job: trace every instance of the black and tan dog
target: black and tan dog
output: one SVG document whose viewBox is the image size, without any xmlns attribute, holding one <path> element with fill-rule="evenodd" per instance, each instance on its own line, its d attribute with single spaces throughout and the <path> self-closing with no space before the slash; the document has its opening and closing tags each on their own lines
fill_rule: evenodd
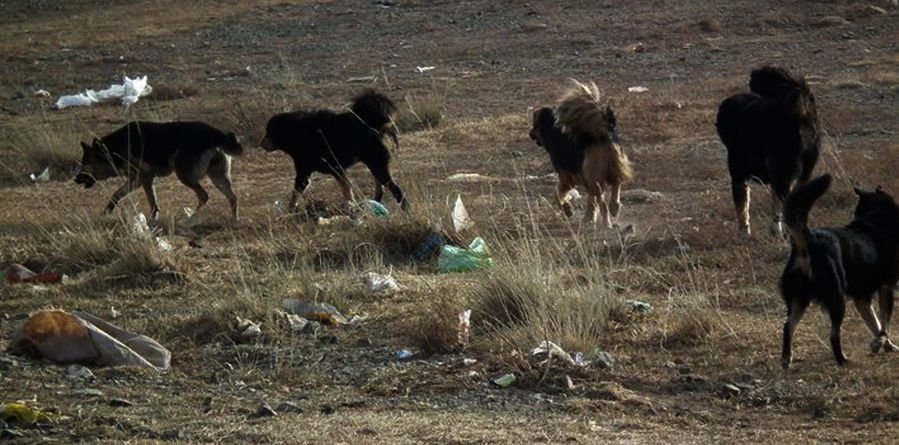
<svg viewBox="0 0 899 445">
<path fill-rule="evenodd" d="M 195 192 L 199 201 L 198 208 L 206 204 L 209 196 L 199 182 L 207 174 L 212 182 L 228 199 L 233 217 L 237 218 L 238 204 L 237 197 L 232 191 L 230 175 L 231 161 L 230 155 L 241 155 L 243 148 L 233 133 L 225 133 L 207 124 L 200 122 L 175 122 L 161 123 L 137 121 L 128 124 L 88 145 L 82 142 L 83 156 L 74 181 L 90 189 L 98 180 L 121 175 L 127 176 L 126 183 L 114 193 L 105 209 L 107 213 L 112 212 L 120 200 L 140 185 L 144 190 L 151 208 L 151 218 L 155 220 L 160 212 L 153 182 L 156 177 L 170 175 L 173 171 L 180 181 Z"/>
<path fill-rule="evenodd" d="M 384 136 L 389 136 L 398 144 L 392 117 L 395 107 L 391 100 L 383 94 L 368 89 L 354 97 L 350 111 L 339 113 L 327 110 L 299 111 L 275 115 L 268 121 L 265 135 L 259 145 L 267 151 L 282 150 L 292 158 L 296 173 L 294 185 L 290 200 L 290 210 L 295 212 L 299 196 L 308 188 L 312 172 L 330 174 L 338 181 L 345 201 L 349 202 L 353 200 L 351 185 L 344 171 L 359 161 L 367 166 L 376 181 L 374 199 L 380 202 L 383 196 L 383 187 L 387 187 L 404 210 L 408 208 L 408 203 L 402 190 L 394 181 L 389 171 L 390 153 L 384 143 Z"/>
<path fill-rule="evenodd" d="M 845 299 L 851 299 L 874 337 L 870 344 L 873 353 L 897 350 L 889 338 L 889 326 L 894 304 L 893 289 L 899 279 L 899 207 L 891 196 L 879 189 L 873 192 L 855 190 L 859 200 L 851 223 L 841 228 L 809 229 L 807 221 L 813 203 L 828 190 L 832 180 L 827 174 L 799 187 L 787 196 L 785 204 L 785 221 L 793 240 L 793 250 L 781 278 L 781 292 L 787 307 L 787 319 L 783 328 L 782 366 L 786 369 L 791 364 L 793 334 L 797 325 L 811 302 L 819 303 L 829 315 L 831 322 L 830 342 L 836 362 L 841 365 L 847 362 L 841 346 L 840 330 L 846 309 Z M 874 294 L 878 294 L 879 318 L 872 307 Z"/>
<path fill-rule="evenodd" d="M 740 227 L 747 234 L 751 233 L 749 218 L 750 179 L 769 185 L 774 203 L 774 218 L 772 231 L 781 235 L 782 205 L 794 182 L 804 183 L 809 179 L 819 156 L 820 146 L 820 134 L 815 99 L 804 79 L 796 77 L 783 68 L 764 67 L 751 72 L 749 85 L 751 93 L 734 95 L 723 101 L 719 108 L 716 124 L 717 131 L 727 150 L 727 163 L 731 178 L 732 194 Z"/>
<path fill-rule="evenodd" d="M 633 178 L 631 163 L 617 142 L 617 122 L 611 107 L 601 105 L 599 91 L 594 83 L 589 85 L 574 81 L 575 86 L 561 98 L 555 110 L 545 107 L 536 109 L 533 113 L 533 124 L 529 136 L 549 153 L 552 164 L 558 175 L 557 196 L 558 202 L 564 213 L 570 217 L 573 213 L 569 197 L 569 191 L 578 186 L 585 187 L 588 197 L 584 221 L 591 222 L 596 220 L 597 207 L 606 227 L 612 227 L 611 217 L 617 217 L 620 209 L 620 186 Z"/>
</svg>

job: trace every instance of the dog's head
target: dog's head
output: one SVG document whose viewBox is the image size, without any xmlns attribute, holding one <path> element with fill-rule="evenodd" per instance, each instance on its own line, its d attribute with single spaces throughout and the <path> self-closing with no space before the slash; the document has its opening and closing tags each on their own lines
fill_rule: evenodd
<svg viewBox="0 0 899 445">
<path fill-rule="evenodd" d="M 110 153 L 100 140 L 95 138 L 91 145 L 81 142 L 83 154 L 80 164 L 75 167 L 75 183 L 84 185 L 86 189 L 92 187 L 97 181 L 118 175 L 118 170 Z"/>
<path fill-rule="evenodd" d="M 873 192 L 865 191 L 855 187 L 854 190 L 859 199 L 854 212 L 855 220 L 878 221 L 893 225 L 899 225 L 899 207 L 891 195 L 884 191 L 879 185 Z"/>
<path fill-rule="evenodd" d="M 607 129 L 609 133 L 609 137 L 613 143 L 620 143 L 618 132 L 617 119 L 613 110 L 610 105 L 606 105 L 606 106 L 602 113 L 606 123 Z"/>
<path fill-rule="evenodd" d="M 286 127 L 285 122 L 288 118 L 288 113 L 283 113 L 271 117 L 267 123 L 265 134 L 258 144 L 258 146 L 269 152 L 280 149 L 275 139 L 284 133 Z"/>
<path fill-rule="evenodd" d="M 529 133 L 529 137 L 539 146 L 544 146 L 544 135 L 541 133 L 547 128 L 555 125 L 555 116 L 553 110 L 547 107 L 541 107 L 533 110 L 532 121 L 532 128 Z"/>
</svg>

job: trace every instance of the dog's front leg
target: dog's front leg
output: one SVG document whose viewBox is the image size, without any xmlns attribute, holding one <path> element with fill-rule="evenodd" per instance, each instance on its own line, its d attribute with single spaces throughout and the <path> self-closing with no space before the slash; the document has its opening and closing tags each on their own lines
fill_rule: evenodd
<svg viewBox="0 0 899 445">
<path fill-rule="evenodd" d="M 611 184 L 610 189 L 609 208 L 612 217 L 617 218 L 619 215 L 621 207 L 620 195 L 621 189 L 621 184 L 615 183 L 616 184 Z"/>
<path fill-rule="evenodd" d="M 873 302 L 866 298 L 855 298 L 854 302 L 857 310 L 874 337 L 870 343 L 871 352 L 875 354 L 879 352 L 885 345 L 886 336 L 883 331 L 879 320 L 872 307 Z"/>
<path fill-rule="evenodd" d="M 105 213 L 109 214 L 113 212 L 118 202 L 123 198 L 136 189 L 139 183 L 137 179 L 130 176 L 127 177 L 126 183 L 116 190 L 110 199 L 105 209 Z"/>
<path fill-rule="evenodd" d="M 560 180 L 557 186 L 557 200 L 561 209 L 567 218 L 573 216 L 573 210 L 570 201 L 571 198 L 569 194 L 574 187 L 571 183 L 566 180 L 560 175 Z"/>
<path fill-rule="evenodd" d="M 310 177 L 311 173 L 303 172 L 298 172 L 295 179 L 294 187 L 291 193 L 290 200 L 288 208 L 291 213 L 294 213 L 298 211 L 297 204 L 300 196 L 308 187 L 310 183 Z"/>
<path fill-rule="evenodd" d="M 884 352 L 892 352 L 898 350 L 897 346 L 890 341 L 889 336 L 889 327 L 894 306 L 894 293 L 893 286 L 883 286 L 879 292 L 879 313 L 882 323 L 880 335 L 884 341 L 883 346 Z"/>
<path fill-rule="evenodd" d="M 140 183 L 143 188 L 149 202 L 151 210 L 151 220 L 156 221 L 160 210 L 158 204 L 157 197 L 153 183 L 154 176 L 150 173 L 142 173 L 140 175 Z"/>
</svg>

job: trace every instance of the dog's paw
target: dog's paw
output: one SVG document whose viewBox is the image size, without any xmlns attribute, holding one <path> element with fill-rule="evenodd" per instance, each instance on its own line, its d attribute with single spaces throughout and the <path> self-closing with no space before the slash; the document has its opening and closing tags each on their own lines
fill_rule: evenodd
<svg viewBox="0 0 899 445">
<path fill-rule="evenodd" d="M 782 369 L 786 371 L 787 370 L 788 370 L 791 364 L 791 357 L 782 357 L 781 364 Z"/>
<path fill-rule="evenodd" d="M 884 352 L 894 352 L 898 350 L 899 350 L 899 348 L 888 339 L 886 339 L 883 345 L 883 348 Z"/>
<path fill-rule="evenodd" d="M 872 354 L 876 354 L 886 347 L 886 344 L 888 341 L 885 336 L 879 336 L 872 339 L 869 345 Z"/>
</svg>

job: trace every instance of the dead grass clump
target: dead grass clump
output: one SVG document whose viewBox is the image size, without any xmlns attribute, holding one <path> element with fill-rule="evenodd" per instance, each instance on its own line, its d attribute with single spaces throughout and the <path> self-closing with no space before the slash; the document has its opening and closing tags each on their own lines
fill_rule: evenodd
<svg viewBox="0 0 899 445">
<path fill-rule="evenodd" d="M 78 132 L 71 126 L 61 122 L 51 122 L 45 115 L 27 117 L 25 124 L 15 125 L 15 132 L 12 137 L 13 155 L 0 166 L 0 184 L 19 184 L 30 181 L 30 174 L 39 174 L 45 168 L 49 169 L 50 181 L 65 181 L 70 179 L 72 170 L 80 160 L 81 150 L 78 145 Z"/>
<path fill-rule="evenodd" d="M 697 24 L 698 28 L 703 32 L 710 33 L 716 33 L 721 31 L 721 24 L 716 18 L 707 17 L 700 20 Z"/>
<path fill-rule="evenodd" d="M 401 131 L 413 132 L 423 130 L 427 130 L 435 128 L 442 122 L 446 108 L 446 93 L 437 91 L 435 87 L 432 90 L 422 95 L 417 96 L 410 94 L 405 97 L 405 107 L 401 106 L 397 118 L 396 124 Z"/>
<path fill-rule="evenodd" d="M 459 312 L 464 305 L 459 304 L 451 295 L 442 293 L 424 307 L 424 313 L 411 320 L 405 332 L 412 345 L 418 349 L 428 354 L 457 352 L 467 347 L 467 335 L 462 331 L 463 327 L 460 325 Z"/>
<path fill-rule="evenodd" d="M 154 234 L 137 229 L 133 223 L 118 219 L 97 218 L 85 214 L 76 216 L 63 224 L 60 230 L 43 230 L 39 244 L 44 256 L 61 271 L 71 273 L 87 273 L 87 282 L 116 282 L 135 285 L 158 283 L 170 283 L 183 281 L 187 276 L 187 266 L 183 259 L 169 246 Z"/>
<path fill-rule="evenodd" d="M 714 310 L 707 308 L 693 308 L 680 310 L 670 315 L 660 322 L 658 334 L 656 339 L 658 344 L 667 349 L 672 349 L 697 346 L 702 344 L 718 335 L 722 334 L 720 316 Z"/>
<path fill-rule="evenodd" d="M 150 100 L 167 101 L 195 97 L 200 95 L 200 91 L 198 87 L 194 85 L 176 86 L 158 85 L 153 87 L 153 92 L 146 98 Z"/>
</svg>

